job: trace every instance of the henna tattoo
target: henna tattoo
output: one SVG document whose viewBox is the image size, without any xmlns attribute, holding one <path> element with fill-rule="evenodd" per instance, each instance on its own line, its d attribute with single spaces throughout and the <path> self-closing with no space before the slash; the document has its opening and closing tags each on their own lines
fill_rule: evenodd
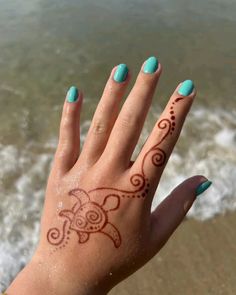
<svg viewBox="0 0 236 295">
<path fill-rule="evenodd" d="M 114 225 L 109 222 L 108 215 L 110 211 L 118 210 L 120 203 L 120 199 L 118 195 L 112 194 L 107 195 L 102 204 L 96 203 L 98 202 L 91 201 L 89 194 L 85 191 L 81 189 L 75 189 L 70 192 L 69 195 L 75 197 L 76 201 L 74 205 L 71 210 L 64 210 L 60 211 L 59 216 L 66 219 L 63 224 L 63 227 L 61 237 L 60 237 L 60 232 L 58 228 L 51 228 L 48 232 L 47 239 L 50 244 L 58 246 L 58 245 L 62 244 L 59 248 L 63 247 L 68 243 L 69 235 L 72 231 L 77 233 L 79 243 L 84 243 L 88 241 L 91 234 L 100 232 L 104 234 L 110 238 L 113 242 L 115 247 L 118 248 L 121 243 L 121 239 L 120 234 L 118 230 Z M 69 230 L 66 230 L 67 224 L 69 222 Z"/>
<path fill-rule="evenodd" d="M 47 239 L 50 244 L 57 247 L 55 250 L 63 248 L 67 245 L 70 239 L 70 235 L 72 232 L 77 233 L 78 243 L 83 244 L 89 240 L 91 234 L 100 233 L 108 237 L 113 243 L 115 248 L 119 248 L 121 244 L 121 238 L 119 230 L 109 220 L 110 212 L 118 209 L 120 205 L 120 198 L 145 198 L 149 192 L 150 184 L 148 179 L 145 174 L 145 163 L 147 162 L 147 158 L 150 157 L 152 164 L 157 167 L 165 165 L 167 158 L 166 152 L 160 148 L 161 143 L 170 135 L 172 135 L 176 126 L 176 122 L 175 109 L 174 111 L 175 104 L 184 99 L 184 97 L 177 97 L 172 103 L 169 112 L 169 118 L 164 118 L 158 122 L 157 127 L 162 131 L 159 141 L 147 151 L 142 160 L 141 167 L 141 172 L 131 176 L 129 181 L 134 189 L 126 190 L 110 187 L 98 187 L 88 191 L 78 188 L 69 192 L 69 196 L 75 198 L 76 201 L 71 209 L 66 209 L 59 212 L 59 216 L 64 219 L 62 229 L 54 227 L 49 229 L 47 233 Z M 98 202 L 92 200 L 97 198 Z M 96 198 L 92 198 L 94 193 Z"/>
<path fill-rule="evenodd" d="M 100 196 L 106 196 L 109 192 L 113 191 L 113 192 L 118 194 L 118 197 L 127 198 L 133 198 L 138 197 L 138 198 L 142 197 L 140 196 L 145 197 L 147 190 L 149 186 L 148 179 L 143 176 L 145 175 L 141 174 L 135 174 L 130 177 L 130 182 L 134 188 L 133 190 L 124 190 L 115 188 L 107 187 L 100 187 L 89 191 L 87 192 L 91 194 L 93 193 L 97 193 L 97 191 L 100 191 Z M 140 192 L 143 192 L 140 194 L 136 194 Z"/>
<path fill-rule="evenodd" d="M 147 157 L 150 153 L 153 153 L 151 158 L 152 162 L 153 165 L 158 167 L 164 165 L 167 157 L 165 151 L 164 151 L 160 148 L 159 147 L 160 145 L 170 133 L 171 131 L 171 121 L 168 119 L 162 119 L 157 125 L 159 129 L 164 130 L 163 136 L 160 139 L 157 144 L 152 147 L 144 156 L 141 169 L 142 169 L 142 174 L 145 175 L 144 168 L 145 161 Z"/>
<path fill-rule="evenodd" d="M 47 236 L 47 240 L 53 245 L 57 246 L 61 244 L 64 240 L 65 239 L 66 231 L 67 221 L 65 221 L 63 225 L 62 232 L 62 234 L 58 228 L 52 228 L 48 231 Z"/>
</svg>

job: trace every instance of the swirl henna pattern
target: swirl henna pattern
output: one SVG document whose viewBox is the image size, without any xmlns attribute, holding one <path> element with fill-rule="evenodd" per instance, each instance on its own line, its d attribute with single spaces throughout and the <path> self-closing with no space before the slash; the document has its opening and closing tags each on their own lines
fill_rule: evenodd
<svg viewBox="0 0 236 295">
<path fill-rule="evenodd" d="M 71 233 L 74 232 L 78 235 L 78 243 L 84 243 L 88 241 L 91 234 L 97 233 L 101 233 L 107 236 L 113 243 L 115 248 L 119 248 L 121 244 L 121 236 L 119 231 L 116 226 L 109 222 L 109 218 L 110 212 L 117 210 L 120 205 L 120 200 L 123 198 L 145 198 L 148 194 L 150 185 L 148 179 L 145 174 L 145 164 L 148 158 L 150 158 L 153 165 L 157 167 L 165 165 L 167 158 L 166 152 L 160 148 L 161 143 L 169 136 L 173 134 L 176 125 L 175 120 L 175 112 L 174 110 L 175 104 L 184 99 L 184 97 L 177 97 L 172 103 L 169 112 L 170 118 L 165 118 L 159 121 L 158 128 L 162 131 L 162 135 L 158 142 L 146 152 L 142 161 L 141 168 L 141 172 L 131 176 L 130 182 L 133 187 L 133 190 L 125 190 L 109 187 L 98 187 L 88 191 L 78 188 L 69 192 L 69 196 L 74 197 L 76 201 L 72 208 L 67 210 L 63 210 L 59 212 L 59 216 L 64 218 L 62 229 L 54 227 L 49 229 L 47 233 L 47 240 L 51 245 L 56 246 L 55 251 L 65 247 L 69 242 Z M 92 201 L 93 193 L 99 200 L 99 202 Z"/>
</svg>

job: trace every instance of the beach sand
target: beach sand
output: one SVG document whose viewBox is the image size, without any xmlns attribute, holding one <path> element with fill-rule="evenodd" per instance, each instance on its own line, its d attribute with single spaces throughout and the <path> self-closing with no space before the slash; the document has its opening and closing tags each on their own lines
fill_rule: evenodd
<svg viewBox="0 0 236 295">
<path fill-rule="evenodd" d="M 236 294 L 236 213 L 230 213 L 204 222 L 201 222 L 190 219 L 184 221 L 157 256 L 136 273 L 120 284 L 109 293 L 112 295 L 141 295 L 145 294 L 154 295 L 203 295 Z"/>
</svg>

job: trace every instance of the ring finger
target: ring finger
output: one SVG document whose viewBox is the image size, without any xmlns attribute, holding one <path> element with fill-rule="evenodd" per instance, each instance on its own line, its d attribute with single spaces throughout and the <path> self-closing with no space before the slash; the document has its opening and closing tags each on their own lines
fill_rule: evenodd
<svg viewBox="0 0 236 295">
<path fill-rule="evenodd" d="M 149 179 L 159 180 L 166 164 L 178 139 L 179 136 L 186 117 L 191 106 L 194 98 L 196 94 L 192 80 L 186 80 L 177 87 L 170 99 L 167 105 L 160 118 L 154 127 L 152 132 L 150 135 L 132 168 L 135 171 L 141 171 L 142 175 Z"/>
</svg>

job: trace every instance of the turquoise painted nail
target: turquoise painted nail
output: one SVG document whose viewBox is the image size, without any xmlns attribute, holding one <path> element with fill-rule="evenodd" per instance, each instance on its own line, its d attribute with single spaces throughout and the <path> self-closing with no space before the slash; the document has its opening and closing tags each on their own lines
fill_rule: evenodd
<svg viewBox="0 0 236 295">
<path fill-rule="evenodd" d="M 194 86 L 193 82 L 190 80 L 185 80 L 181 85 L 178 91 L 179 94 L 184 96 L 188 96 L 189 95 L 193 92 Z"/>
<path fill-rule="evenodd" d="M 196 190 L 196 196 L 198 196 L 207 190 L 212 184 L 212 182 L 208 180 L 208 181 L 205 182 L 199 185 Z"/>
<path fill-rule="evenodd" d="M 125 81 L 127 77 L 128 73 L 128 68 L 126 64 L 119 64 L 115 72 L 114 77 L 113 77 L 116 82 L 120 83 Z"/>
<path fill-rule="evenodd" d="M 145 63 L 144 68 L 144 73 L 153 73 L 157 70 L 158 66 L 159 62 L 158 64 L 158 59 L 156 57 L 152 56 L 148 58 Z"/>
<path fill-rule="evenodd" d="M 67 101 L 71 103 L 74 102 L 76 102 L 78 98 L 79 94 L 79 93 L 78 89 L 74 86 L 71 86 L 67 94 Z"/>
</svg>

